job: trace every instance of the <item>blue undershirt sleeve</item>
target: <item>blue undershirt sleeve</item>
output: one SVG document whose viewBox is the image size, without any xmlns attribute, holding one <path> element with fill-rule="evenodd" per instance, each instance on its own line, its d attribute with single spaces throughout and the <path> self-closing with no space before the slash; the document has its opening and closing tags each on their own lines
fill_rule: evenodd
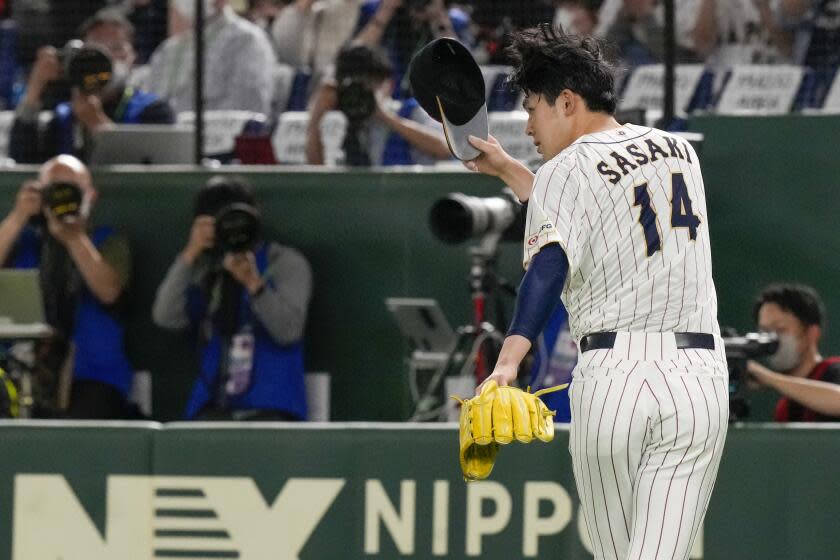
<svg viewBox="0 0 840 560">
<path fill-rule="evenodd" d="M 533 257 L 520 285 L 513 319 L 506 336 L 519 335 L 525 337 L 533 343 L 543 330 L 559 302 L 568 271 L 568 259 L 562 247 L 555 242 L 545 246 Z"/>
</svg>

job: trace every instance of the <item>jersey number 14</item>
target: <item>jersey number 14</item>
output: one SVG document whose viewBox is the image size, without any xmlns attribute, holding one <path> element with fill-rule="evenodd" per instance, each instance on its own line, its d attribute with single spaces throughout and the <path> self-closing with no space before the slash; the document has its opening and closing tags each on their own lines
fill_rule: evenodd
<svg viewBox="0 0 840 560">
<path fill-rule="evenodd" d="M 672 173 L 671 178 L 672 193 L 671 198 L 671 228 L 687 228 L 690 240 L 695 240 L 697 235 L 697 228 L 701 222 L 700 218 L 693 213 L 691 200 L 682 173 Z M 651 256 L 662 249 L 661 235 L 656 212 L 651 204 L 651 199 L 647 183 L 634 186 L 634 206 L 639 206 L 641 209 L 638 221 L 643 230 L 647 246 L 647 256 Z"/>
</svg>

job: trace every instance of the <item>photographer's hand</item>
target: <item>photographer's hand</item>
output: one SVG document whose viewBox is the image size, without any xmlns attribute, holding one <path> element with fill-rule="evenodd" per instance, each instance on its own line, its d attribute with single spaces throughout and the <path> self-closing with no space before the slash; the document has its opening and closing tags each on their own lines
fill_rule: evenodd
<svg viewBox="0 0 840 560">
<path fill-rule="evenodd" d="M 368 45 L 374 46 L 379 44 L 385 31 L 398 8 L 403 4 L 403 0 L 382 0 L 373 16 L 363 28 L 355 37 L 355 41 Z"/>
<path fill-rule="evenodd" d="M 44 207 L 43 211 L 46 218 L 48 229 L 51 235 L 69 250 L 74 243 L 78 243 L 84 241 L 87 237 L 87 221 L 81 216 L 69 216 L 64 219 L 57 218 L 49 208 Z"/>
<path fill-rule="evenodd" d="M 22 102 L 26 106 L 32 108 L 40 108 L 43 91 L 47 83 L 59 79 L 62 73 L 61 66 L 58 56 L 58 52 L 53 46 L 43 46 L 37 52 L 36 59 L 33 65 L 27 84 L 26 92 Z"/>
<path fill-rule="evenodd" d="M 753 361 L 747 361 L 747 370 L 756 380 L 804 406 L 826 416 L 840 416 L 840 386 L 826 381 L 798 377 L 775 372 Z"/>
<path fill-rule="evenodd" d="M 23 183 L 16 197 L 15 205 L 10 214 L 16 220 L 22 225 L 26 224 L 30 218 L 40 213 L 42 205 L 42 200 L 37 181 L 33 180 L 29 180 Z"/>
<path fill-rule="evenodd" d="M 753 360 L 748 360 L 746 363 L 746 370 L 749 374 L 748 383 L 749 388 L 754 389 L 765 386 L 770 386 L 773 375 L 780 375 L 775 372 Z"/>
<path fill-rule="evenodd" d="M 264 283 L 259 273 L 256 263 L 255 254 L 251 251 L 239 253 L 227 253 L 224 258 L 223 263 L 224 269 L 228 271 L 235 280 L 244 286 L 251 296 L 257 293 L 263 288 Z"/>
<path fill-rule="evenodd" d="M 94 132 L 104 126 L 114 123 L 105 113 L 100 98 L 95 95 L 82 93 L 74 89 L 72 96 L 72 109 L 75 116 L 80 123 L 90 132 Z"/>
<path fill-rule="evenodd" d="M 215 243 L 215 221 L 214 217 L 207 215 L 199 215 L 195 219 L 192 225 L 188 242 L 181 254 L 181 258 L 188 266 L 192 266 L 198 257 L 206 250 L 213 247 Z"/>
<path fill-rule="evenodd" d="M 106 305 L 114 304 L 122 293 L 123 287 L 123 281 L 118 273 L 103 257 L 92 241 L 87 233 L 87 219 L 83 216 L 70 216 L 59 220 L 48 208 L 44 208 L 44 212 L 51 235 L 64 245 L 90 292 L 102 303 Z"/>
<path fill-rule="evenodd" d="M 477 158 L 464 163 L 467 168 L 473 171 L 501 178 L 514 192 L 520 201 L 524 202 L 529 198 L 533 186 L 534 174 L 523 164 L 506 153 L 496 138 L 489 134 L 488 141 L 474 136 L 469 136 L 469 141 L 474 147 L 482 152 Z"/>
</svg>

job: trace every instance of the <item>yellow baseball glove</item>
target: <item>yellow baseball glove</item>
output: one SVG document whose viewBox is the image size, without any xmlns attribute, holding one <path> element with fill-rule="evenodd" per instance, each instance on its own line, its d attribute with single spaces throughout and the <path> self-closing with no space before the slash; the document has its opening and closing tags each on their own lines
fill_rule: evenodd
<svg viewBox="0 0 840 560">
<path fill-rule="evenodd" d="M 467 400 L 452 396 L 461 403 L 460 422 L 460 464 L 465 481 L 475 481 L 487 478 L 491 472 L 501 445 L 508 444 L 515 439 L 523 443 L 529 443 L 535 438 L 548 443 L 554 438 L 554 416 L 557 412 L 549 410 L 538 397 L 543 394 L 565 389 L 569 384 L 548 388 L 532 393 L 511 386 L 499 387 L 495 381 L 485 383 L 479 395 Z"/>
</svg>

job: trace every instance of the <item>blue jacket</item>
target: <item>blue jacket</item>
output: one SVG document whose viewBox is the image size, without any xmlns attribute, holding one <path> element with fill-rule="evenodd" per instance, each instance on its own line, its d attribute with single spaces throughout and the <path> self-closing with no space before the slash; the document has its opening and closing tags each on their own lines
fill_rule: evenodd
<svg viewBox="0 0 840 560">
<path fill-rule="evenodd" d="M 82 284 L 71 339 L 76 348 L 73 367 L 73 376 L 75 380 L 89 380 L 98 381 L 114 387 L 126 397 L 130 390 L 133 374 L 133 369 L 127 358 L 124 346 L 124 329 L 113 312 L 109 310 L 98 301 L 84 284 Z M 28 225 L 18 238 L 12 264 L 13 268 L 30 269 L 39 268 L 42 233 Z M 98 248 L 115 233 L 113 228 L 101 225 L 92 233 L 92 242 Z"/>
<path fill-rule="evenodd" d="M 228 408 L 235 410 L 261 409 L 285 411 L 302 420 L 307 416 L 306 396 L 304 378 L 303 343 L 299 342 L 285 346 L 277 344 L 252 313 L 250 297 L 245 289 L 241 291 L 239 329 L 247 324 L 251 326 L 254 338 L 253 368 L 250 388 L 241 395 L 229 397 L 227 403 Z M 200 371 L 187 405 L 185 416 L 189 419 L 194 418 L 218 393 L 218 375 L 222 358 L 222 337 L 214 327 L 210 340 L 200 350 Z M 192 286 L 188 294 L 188 312 L 193 326 L 207 320 L 208 304 L 207 298 L 197 286 Z M 260 273 L 264 273 L 268 265 L 268 245 L 264 243 L 255 253 L 257 267 Z"/>
</svg>

